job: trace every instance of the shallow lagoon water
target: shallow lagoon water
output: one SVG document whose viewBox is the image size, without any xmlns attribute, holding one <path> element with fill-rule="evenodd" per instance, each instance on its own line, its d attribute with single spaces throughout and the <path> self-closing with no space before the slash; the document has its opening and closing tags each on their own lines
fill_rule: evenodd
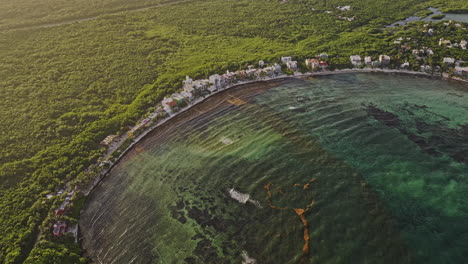
<svg viewBox="0 0 468 264">
<path fill-rule="evenodd" d="M 442 12 L 437 8 L 427 8 L 433 13 L 427 16 L 428 17 L 423 18 L 416 16 L 411 16 L 406 18 L 406 19 L 395 22 L 388 26 L 389 27 L 403 26 L 409 23 L 417 21 L 433 22 L 434 23 L 442 21 L 453 21 L 457 22 L 468 23 L 468 14 L 455 14 L 449 13 L 445 14 Z M 435 15 L 444 15 L 444 17 L 440 19 L 435 19 L 431 18 Z"/>
<path fill-rule="evenodd" d="M 464 84 L 399 75 L 373 74 L 347 74 L 319 77 L 308 80 L 291 79 L 275 83 L 271 88 L 261 88 L 265 84 L 251 85 L 218 95 L 159 129 L 137 145 L 110 173 L 92 194 L 80 220 L 84 247 L 92 258 L 103 263 L 241 263 L 243 250 L 260 263 L 463 263 L 468 261 L 468 206 L 467 202 L 468 142 L 468 86 Z M 263 207 L 239 203 L 229 197 L 230 187 L 249 195 Z M 311 238 L 306 244 L 305 233 Z"/>
</svg>

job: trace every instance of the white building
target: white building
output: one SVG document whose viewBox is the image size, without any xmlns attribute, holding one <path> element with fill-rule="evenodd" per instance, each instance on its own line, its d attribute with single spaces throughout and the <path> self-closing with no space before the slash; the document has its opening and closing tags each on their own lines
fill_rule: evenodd
<svg viewBox="0 0 468 264">
<path fill-rule="evenodd" d="M 327 53 L 322 53 L 318 56 L 322 59 L 328 59 L 329 57 Z"/>
<path fill-rule="evenodd" d="M 263 67 L 265 64 L 263 60 L 259 60 L 258 64 L 259 64 L 260 67 Z"/>
<path fill-rule="evenodd" d="M 455 59 L 453 58 L 445 57 L 444 59 L 443 57 L 443 62 L 449 65 L 452 64 L 456 63 L 455 62 Z"/>
<path fill-rule="evenodd" d="M 468 42 L 464 40 L 460 41 L 460 46 L 462 49 L 466 49 L 467 47 Z"/>
<path fill-rule="evenodd" d="M 249 194 L 244 194 L 239 192 L 232 188 L 232 189 L 229 190 L 230 197 L 236 200 L 240 203 L 245 204 L 249 200 L 250 196 Z"/>
<path fill-rule="evenodd" d="M 440 38 L 439 42 L 439 46 L 443 46 L 444 45 L 449 46 L 451 45 L 451 41 L 449 40 L 445 40 L 444 38 Z"/>
<path fill-rule="evenodd" d="M 364 61 L 365 64 L 367 65 L 371 65 L 372 61 L 372 58 L 369 56 L 365 56 Z"/>
<path fill-rule="evenodd" d="M 425 72 L 429 72 L 433 69 L 428 65 L 424 65 L 422 66 L 421 67 L 421 71 Z"/>
<path fill-rule="evenodd" d="M 191 101 L 195 98 L 194 97 L 193 94 L 191 92 L 183 91 L 180 93 L 186 100 Z"/>
<path fill-rule="evenodd" d="M 339 6 L 336 8 L 342 11 L 347 11 L 351 10 L 351 6 Z"/>
<path fill-rule="evenodd" d="M 215 74 L 210 76 L 209 77 L 209 81 L 212 85 L 218 89 L 221 88 L 222 84 L 221 76 L 219 74 Z"/>
<path fill-rule="evenodd" d="M 379 58 L 380 63 L 383 65 L 389 65 L 390 63 L 390 57 L 386 55 L 380 55 Z"/>
<path fill-rule="evenodd" d="M 161 103 L 163 107 L 164 111 L 165 111 L 169 114 L 172 114 L 173 106 L 174 108 L 177 104 L 177 102 L 172 98 L 168 97 L 164 97 L 163 101 Z"/>
<path fill-rule="evenodd" d="M 410 65 L 409 62 L 406 62 L 402 64 L 399 66 L 402 68 L 408 69 Z"/>
<path fill-rule="evenodd" d="M 182 94 L 178 93 L 173 93 L 171 96 L 171 98 L 177 100 L 175 101 L 180 101 L 185 99 L 185 98 Z"/>
<path fill-rule="evenodd" d="M 320 67 L 320 63 L 319 60 L 315 59 L 307 59 L 306 58 L 305 63 L 308 68 L 313 70 L 318 68 Z"/>
<path fill-rule="evenodd" d="M 187 86 L 187 88 L 192 86 L 193 82 L 193 80 L 188 76 L 186 76 L 186 78 L 183 82 L 182 80 L 183 86 L 184 90 Z"/>
<path fill-rule="evenodd" d="M 296 71 L 298 69 L 297 65 L 297 61 L 290 61 L 286 63 L 288 69 L 293 70 L 291 71 Z"/>
<path fill-rule="evenodd" d="M 361 57 L 358 55 L 352 55 L 351 57 L 350 55 L 350 60 L 353 65 L 356 66 L 360 66 L 362 62 Z"/>
<path fill-rule="evenodd" d="M 286 64 L 287 63 L 292 61 L 292 57 L 288 56 L 289 57 L 281 57 L 281 62 Z"/>
<path fill-rule="evenodd" d="M 272 66 L 274 67 L 274 71 L 277 75 L 278 74 L 282 73 L 282 69 L 280 65 L 276 63 Z"/>
</svg>

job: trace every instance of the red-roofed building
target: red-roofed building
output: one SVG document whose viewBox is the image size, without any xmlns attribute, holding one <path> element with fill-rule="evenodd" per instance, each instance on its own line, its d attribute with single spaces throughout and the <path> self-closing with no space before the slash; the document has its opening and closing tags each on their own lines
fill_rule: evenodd
<svg viewBox="0 0 468 264">
<path fill-rule="evenodd" d="M 63 222 L 59 221 L 53 225 L 53 234 L 54 236 L 59 237 L 67 230 L 67 226 L 65 222 Z"/>
</svg>

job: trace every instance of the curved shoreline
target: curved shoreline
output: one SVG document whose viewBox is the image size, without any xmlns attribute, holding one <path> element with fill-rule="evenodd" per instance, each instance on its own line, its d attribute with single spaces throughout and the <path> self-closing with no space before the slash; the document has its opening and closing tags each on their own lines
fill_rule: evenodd
<svg viewBox="0 0 468 264">
<path fill-rule="evenodd" d="M 87 190 L 83 192 L 85 196 L 85 201 L 80 211 L 80 216 L 90 203 L 90 195 L 96 193 L 95 190 L 99 185 L 110 173 L 114 167 L 120 163 L 122 159 L 126 157 L 129 152 L 133 150 L 136 145 L 146 139 L 149 134 L 166 125 L 178 117 L 189 112 L 193 108 L 202 104 L 216 95 L 222 95 L 236 88 L 244 88 L 244 86 L 260 83 L 266 83 L 291 79 L 305 79 L 310 77 L 346 74 L 367 73 L 375 73 L 398 74 L 413 76 L 419 76 L 432 79 L 445 80 L 451 79 L 443 76 L 437 76 L 423 72 L 408 71 L 384 69 L 346 69 L 342 70 L 328 71 L 319 72 L 297 73 L 294 75 L 282 75 L 272 78 L 261 80 L 246 81 L 229 86 L 222 90 L 214 92 L 207 96 L 196 101 L 172 115 L 171 115 L 147 128 L 139 135 L 135 138 L 131 144 L 124 150 L 120 154 L 108 168 L 102 171 L 99 175 L 92 183 Z M 80 229 L 78 229 L 77 240 L 80 241 L 84 238 Z M 86 250 L 81 246 L 85 256 L 87 255 Z M 111 156 L 113 152 L 105 154 Z M 80 222 L 78 219 L 78 227 Z M 114 152 L 118 149 L 116 148 Z"/>
<path fill-rule="evenodd" d="M 343 74 L 364 73 L 375 73 L 400 74 L 417 76 L 421 76 L 433 79 L 454 80 L 466 82 L 468 81 L 462 80 L 447 78 L 443 76 L 438 76 L 423 72 L 399 70 L 383 69 L 342 69 L 344 70 L 327 71 L 317 72 L 297 73 L 293 75 L 287 75 L 283 74 L 273 78 L 268 78 L 261 80 L 246 81 L 229 86 L 224 89 L 215 92 L 207 96 L 196 101 L 172 115 L 169 116 L 144 130 L 141 134 L 137 136 L 129 146 L 124 150 L 121 153 L 109 167 L 100 173 L 100 175 L 95 179 L 91 185 L 84 193 L 87 198 L 100 183 L 120 161 L 135 145 L 145 138 L 151 132 L 170 121 L 181 114 L 185 113 L 189 110 L 205 101 L 215 95 L 221 94 L 234 88 L 237 88 L 245 85 L 257 83 L 262 83 L 296 78 L 301 79 L 317 76 L 323 76 Z M 108 153 L 104 156 L 109 156 L 117 150 L 114 150 L 114 152 Z M 85 206 L 87 203 L 88 199 L 86 199 Z"/>
</svg>

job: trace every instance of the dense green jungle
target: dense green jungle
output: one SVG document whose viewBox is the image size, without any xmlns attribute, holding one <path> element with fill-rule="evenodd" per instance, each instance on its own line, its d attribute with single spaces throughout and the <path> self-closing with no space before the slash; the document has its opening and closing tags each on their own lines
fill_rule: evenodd
<svg viewBox="0 0 468 264">
<path fill-rule="evenodd" d="M 87 263 L 79 246 L 67 238 L 55 239 L 50 234 L 50 222 L 54 217 L 52 209 L 58 205 L 57 199 L 46 199 L 44 195 L 58 190 L 65 182 L 87 183 L 91 177 L 85 170 L 102 156 L 104 148 L 98 143 L 110 134 L 122 133 L 146 114 L 165 96 L 181 88 L 181 82 L 186 75 L 196 78 L 225 71 L 243 68 L 260 60 L 276 63 L 281 56 L 292 56 L 301 61 L 322 52 L 329 53 L 332 68 L 349 68 L 349 55 L 358 54 L 376 57 L 384 53 L 395 57 L 395 63 L 407 60 L 418 70 L 419 65 L 410 54 L 400 52 L 392 43 L 398 37 L 412 37 L 415 47 L 433 47 L 435 55 L 427 63 L 437 65 L 447 55 L 468 61 L 468 53 L 460 49 L 444 49 L 437 44 L 441 35 L 429 36 L 422 32 L 424 22 L 416 22 L 402 27 L 386 28 L 389 24 L 433 7 L 464 13 L 468 8 L 467 1 L 449 0 L 299 0 L 279 1 L 257 0 L 198 0 L 180 1 L 146 0 L 124 1 L 120 0 L 80 1 L 50 0 L 26 1 L 1 0 L 0 14 L 0 263 Z M 466 39 L 466 32 L 459 28 L 447 28 L 441 23 L 433 25 L 445 38 Z M 67 220 L 77 222 L 82 198 L 72 202 L 78 209 Z M 351 5 L 351 11 L 339 11 L 337 5 Z M 338 19 L 337 16 L 356 17 L 353 21 Z"/>
</svg>

